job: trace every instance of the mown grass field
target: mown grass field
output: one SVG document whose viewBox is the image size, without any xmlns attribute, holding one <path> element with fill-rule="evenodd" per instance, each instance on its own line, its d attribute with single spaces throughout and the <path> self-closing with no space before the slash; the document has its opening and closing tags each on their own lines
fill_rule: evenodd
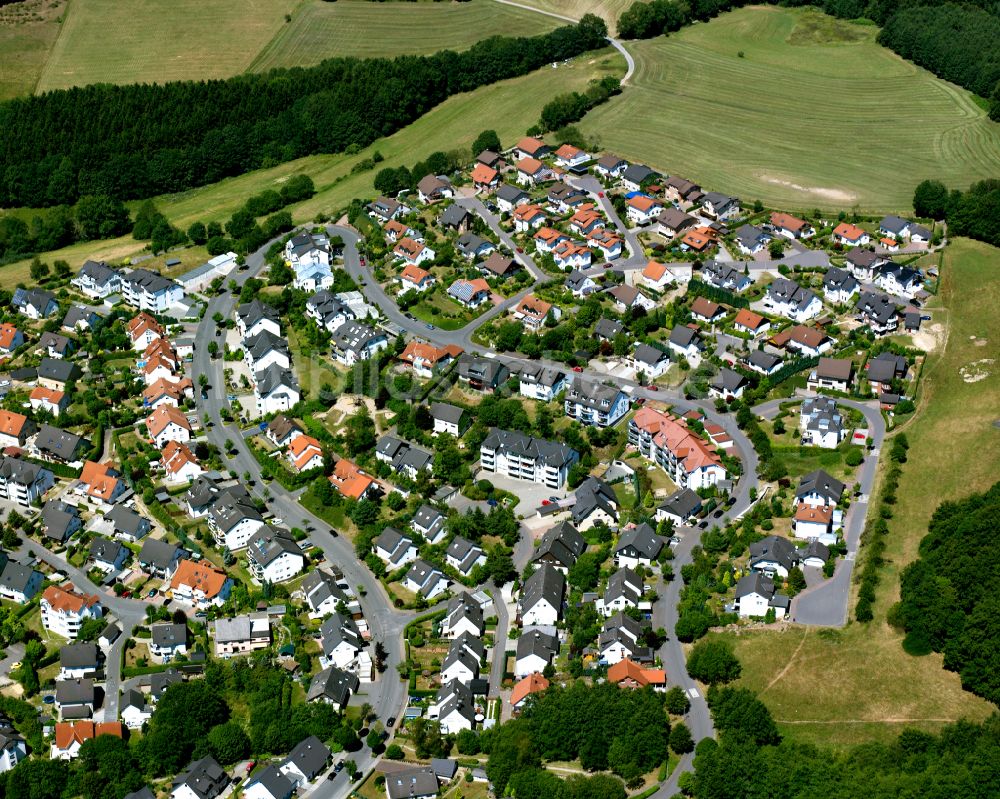
<svg viewBox="0 0 1000 799">
<path fill-rule="evenodd" d="M 66 0 L 27 0 L 0 8 L 0 100 L 33 92 L 60 30 L 60 18 L 66 7 Z"/>
<path fill-rule="evenodd" d="M 908 212 L 914 186 L 923 178 L 938 177 L 963 188 L 975 180 L 1000 174 L 1000 126 L 990 121 L 968 93 L 903 60 L 874 42 L 877 28 L 829 19 L 815 10 L 769 7 L 748 7 L 687 28 L 674 35 L 628 44 L 638 64 L 629 89 L 588 115 L 581 126 L 607 149 L 697 181 L 709 188 L 787 208 Z"/>
<path fill-rule="evenodd" d="M 64 22 L 37 84 L 38 91 L 102 82 L 115 83 L 167 82 L 172 80 L 221 78 L 244 72 L 261 48 L 285 25 L 284 14 L 293 12 L 302 0 L 241 0 L 238 4 L 225 0 L 69 0 Z"/>
<path fill-rule="evenodd" d="M 433 53 L 443 49 L 462 50 L 491 35 L 531 36 L 546 32 L 562 24 L 556 19 L 489 0 L 473 0 L 461 3 L 429 2 L 396 2 L 374 3 L 367 0 L 341 0 L 331 3 L 320 0 L 307 0 L 294 12 L 292 23 L 283 26 L 252 62 L 248 70 L 258 72 L 277 67 L 312 66 L 329 57 L 336 56 L 370 57 Z"/>
<path fill-rule="evenodd" d="M 877 598 L 874 622 L 866 626 L 853 623 L 838 632 L 791 628 L 784 632 L 758 632 L 729 636 L 745 669 L 741 682 L 761 694 L 785 734 L 801 740 L 845 746 L 865 740 L 889 740 L 906 726 L 935 731 L 947 722 L 963 718 L 981 720 L 996 708 L 962 689 L 957 675 L 942 668 L 942 656 L 911 657 L 901 649 L 902 636 L 885 623 L 886 613 L 899 596 L 899 573 L 914 558 L 932 513 L 940 502 L 984 490 L 1000 477 L 1000 430 L 992 424 L 1000 417 L 1000 361 L 985 363 L 983 359 L 996 358 L 1000 325 L 1000 249 L 960 238 L 945 253 L 941 293 L 930 305 L 936 321 L 947 320 L 949 331 L 945 348 L 927 357 L 918 413 L 903 428 L 911 445 L 898 491 Z M 986 375 L 976 382 L 968 382 L 974 372 Z"/>
<path fill-rule="evenodd" d="M 607 23 L 609 32 L 616 32 L 617 20 L 621 13 L 632 5 L 633 0 L 515 0 L 520 4 L 569 18 L 578 19 L 588 13 L 596 15 L 604 19 Z"/>
<path fill-rule="evenodd" d="M 312 156 L 182 193 L 154 198 L 157 205 L 175 225 L 185 229 L 195 220 L 223 222 L 251 195 L 269 188 L 279 188 L 290 176 L 303 172 L 311 176 L 318 190 L 313 198 L 290 208 L 296 221 L 307 222 L 320 213 L 332 213 L 347 206 L 353 197 L 374 197 L 373 179 L 377 170 L 351 173 L 353 166 L 378 151 L 385 157 L 380 166 L 411 165 L 437 150 L 468 149 L 481 129 L 494 128 L 507 147 L 538 119 L 542 106 L 557 93 L 584 89 L 594 77 L 624 74 L 624 59 L 610 48 L 579 57 L 555 70 L 545 67 L 533 73 L 449 98 L 411 125 L 351 156 L 341 154 Z M 81 243 L 43 255 L 43 260 L 66 259 L 76 270 L 87 258 L 117 262 L 143 251 L 143 244 L 127 237 L 103 241 Z M 26 279 L 29 260 L 0 268 L 0 275 Z"/>
</svg>

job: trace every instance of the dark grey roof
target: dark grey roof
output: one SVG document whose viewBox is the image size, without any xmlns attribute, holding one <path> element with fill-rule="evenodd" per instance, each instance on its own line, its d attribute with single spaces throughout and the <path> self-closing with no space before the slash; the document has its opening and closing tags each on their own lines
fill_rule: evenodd
<svg viewBox="0 0 1000 799">
<path fill-rule="evenodd" d="M 457 227 L 466 222 L 472 217 L 466 209 L 459 205 L 453 204 L 444 210 L 439 219 L 442 226 L 449 227 Z"/>
<path fill-rule="evenodd" d="M 788 539 L 772 535 L 750 545 L 749 549 L 751 569 L 763 562 L 774 562 L 787 569 L 793 568 L 799 562 L 798 550 Z"/>
<path fill-rule="evenodd" d="M 516 431 L 508 431 L 492 428 L 481 446 L 487 449 L 517 454 L 522 457 L 529 457 L 543 462 L 550 466 L 561 467 L 578 459 L 578 452 L 561 443 L 532 437 Z"/>
<path fill-rule="evenodd" d="M 316 674 L 311 681 L 307 694 L 307 701 L 328 700 L 340 705 L 346 705 L 352 693 L 357 691 L 359 684 L 359 679 L 357 675 L 340 669 L 334 666 L 330 666 Z"/>
<path fill-rule="evenodd" d="M 832 267 L 825 272 L 824 281 L 824 286 L 827 290 L 834 291 L 845 291 L 853 293 L 858 287 L 858 282 L 849 271 L 836 267 Z"/>
<path fill-rule="evenodd" d="M 342 642 L 346 642 L 358 650 L 364 647 L 364 642 L 353 618 L 336 613 L 332 613 L 323 623 L 320 628 L 324 652 L 328 654 L 334 650 Z"/>
<path fill-rule="evenodd" d="M 669 355 L 658 348 L 644 343 L 640 343 L 636 345 L 633 356 L 635 361 L 654 366 L 665 360 L 669 360 Z"/>
<path fill-rule="evenodd" d="M 529 196 L 524 190 L 511 184 L 503 183 L 496 191 L 497 198 L 511 203 L 515 203 L 522 198 L 528 198 Z"/>
<path fill-rule="evenodd" d="M 64 355 L 69 353 L 73 346 L 72 340 L 65 336 L 53 332 L 45 331 L 39 339 L 38 348 L 47 350 L 51 349 Z"/>
<path fill-rule="evenodd" d="M 331 757 L 331 751 L 317 736 L 311 735 L 302 740 L 292 749 L 284 762 L 288 764 L 294 764 L 298 770 L 310 780 L 323 770 Z"/>
<path fill-rule="evenodd" d="M 295 785 L 288 777 L 281 773 L 275 765 L 271 764 L 256 774 L 252 780 L 247 784 L 247 789 L 251 785 L 258 784 L 262 786 L 273 799 L 287 799 L 294 791 Z"/>
<path fill-rule="evenodd" d="M 574 522 L 581 523 L 589 517 L 591 513 L 597 509 L 602 509 L 616 520 L 618 503 L 616 495 L 608 483 L 596 477 L 591 476 L 584 480 L 575 492 L 575 502 L 571 511 Z"/>
<path fill-rule="evenodd" d="M 50 472 L 40 465 L 14 457 L 3 456 L 0 460 L 0 477 L 17 484 L 27 486 L 35 482 L 43 472 Z"/>
<path fill-rule="evenodd" d="M 90 278 L 96 285 L 104 285 L 112 281 L 119 277 L 118 271 L 109 266 L 106 262 L 100 261 L 87 260 L 82 266 L 77 275 Z"/>
<path fill-rule="evenodd" d="M 595 325 L 594 333 L 599 337 L 611 339 L 624 329 L 622 323 L 616 320 L 601 318 Z"/>
<path fill-rule="evenodd" d="M 140 563 L 151 566 L 161 570 L 169 569 L 181 556 L 182 550 L 175 545 L 159 539 L 147 538 L 143 543 L 138 558 Z"/>
<path fill-rule="evenodd" d="M 894 215 L 888 215 L 883 217 L 879 224 L 879 229 L 898 235 L 911 224 L 908 220 L 902 218 Z"/>
<path fill-rule="evenodd" d="M 523 633 L 517 640 L 516 651 L 516 659 L 519 660 L 530 655 L 537 655 L 548 660 L 558 653 L 559 649 L 558 638 L 536 629 Z"/>
<path fill-rule="evenodd" d="M 158 647 L 172 647 L 180 645 L 186 645 L 187 641 L 187 626 L 184 624 L 168 623 L 153 624 L 150 629 L 151 633 L 151 640 L 154 645 Z"/>
<path fill-rule="evenodd" d="M 288 554 L 305 559 L 302 551 L 298 544 L 290 537 L 281 533 L 273 528 L 265 526 L 262 530 L 253 536 L 248 545 L 247 555 L 260 567 L 264 567 L 273 562 L 283 555 Z"/>
<path fill-rule="evenodd" d="M 61 460 L 70 461 L 75 459 L 84 442 L 83 437 L 46 424 L 42 424 L 35 440 L 35 447 L 42 453 Z M 55 363 L 64 363 L 59 360 Z"/>
<path fill-rule="evenodd" d="M 444 520 L 444 516 L 441 512 L 429 505 L 423 504 L 417 511 L 412 520 L 412 523 L 424 529 L 430 530 L 440 525 Z"/>
<path fill-rule="evenodd" d="M 56 681 L 56 701 L 57 705 L 93 704 L 95 699 L 94 679 L 84 678 L 82 679 Z"/>
<path fill-rule="evenodd" d="M 655 178 L 657 174 L 653 169 L 641 164 L 630 164 L 622 174 L 622 178 L 636 184 L 640 184 L 649 179 Z"/>
<path fill-rule="evenodd" d="M 122 552 L 123 547 L 120 542 L 111 540 L 100 536 L 95 536 L 91 542 L 90 555 L 92 559 L 109 563 L 115 563 Z"/>
<path fill-rule="evenodd" d="M 439 402 L 435 402 L 431 406 L 430 410 L 432 417 L 450 423 L 459 424 L 466 411 L 465 409 L 451 404 Z"/>
<path fill-rule="evenodd" d="M 268 395 L 280 388 L 285 387 L 294 389 L 298 392 L 298 383 L 294 375 L 290 370 L 282 368 L 277 363 L 272 363 L 262 371 L 256 374 L 258 393 L 263 397 Z"/>
<path fill-rule="evenodd" d="M 753 365 L 768 372 L 781 362 L 781 358 L 773 354 L 760 350 L 754 350 L 748 357 L 748 362 Z"/>
<path fill-rule="evenodd" d="M 820 469 L 806 475 L 801 478 L 796 494 L 797 499 L 815 492 L 834 504 L 838 503 L 845 488 L 845 484 L 837 480 L 824 471 Z"/>
<path fill-rule="evenodd" d="M 442 671 L 446 671 L 456 662 L 461 663 L 474 674 L 478 674 L 480 662 L 485 656 L 485 647 L 481 639 L 468 632 L 464 632 L 453 640 L 441 667 Z"/>
<path fill-rule="evenodd" d="M 63 646 L 60 650 L 60 663 L 63 668 L 72 669 L 77 669 L 91 667 L 96 668 L 99 662 L 96 644 L 80 642 Z"/>
<path fill-rule="evenodd" d="M 229 783 L 229 777 L 213 757 L 208 756 L 191 764 L 189 768 L 175 779 L 173 783 L 175 787 L 185 785 L 200 799 L 213 799 L 220 794 Z"/>
<path fill-rule="evenodd" d="M 695 515 L 702 508 L 702 502 L 700 497 L 697 493 L 690 489 L 683 489 L 676 492 L 669 497 L 658 507 L 664 510 L 683 519 L 689 518 Z"/>
<path fill-rule="evenodd" d="M 537 561 L 551 558 L 567 569 L 573 565 L 578 557 L 586 550 L 587 545 L 585 539 L 569 521 L 564 521 L 547 531 L 542 537 L 532 556 L 532 561 Z"/>
<path fill-rule="evenodd" d="M 753 249 L 758 245 L 763 245 L 770 241 L 771 237 L 758 227 L 749 224 L 745 224 L 736 230 L 735 235 L 738 242 L 747 249 Z"/>
<path fill-rule="evenodd" d="M 133 510 L 123 505 L 116 505 L 104 516 L 105 520 L 110 521 L 116 533 L 128 534 L 133 537 L 140 537 L 148 531 L 151 525 L 148 520 Z"/>
<path fill-rule="evenodd" d="M 177 671 L 171 668 L 163 672 L 158 672 L 150 675 L 150 682 L 151 694 L 155 699 L 159 699 L 166 690 L 172 685 L 183 682 L 183 676 Z"/>
<path fill-rule="evenodd" d="M 812 540 L 801 554 L 803 561 L 814 558 L 819 558 L 826 562 L 829 559 L 830 551 L 828 546 L 816 540 Z"/>
<path fill-rule="evenodd" d="M 529 610 L 541 601 L 545 601 L 559 612 L 561 611 L 566 582 L 565 578 L 561 572 L 548 564 L 543 564 L 524 582 L 519 603 L 522 611 Z"/>
<path fill-rule="evenodd" d="M 144 787 L 134 792 L 125 795 L 124 799 L 155 799 L 155 795 L 148 786 L 144 786 Z"/>
<path fill-rule="evenodd" d="M 29 565 L 9 560 L 0 574 L 0 585 L 7 593 L 24 593 L 36 574 L 42 576 Z"/>
<path fill-rule="evenodd" d="M 761 573 L 754 571 L 743 576 L 738 582 L 736 587 L 735 596 L 738 598 L 752 593 L 756 593 L 768 599 L 774 596 L 775 590 L 774 581 Z"/>
<path fill-rule="evenodd" d="M 451 759 L 433 758 L 430 764 L 432 769 L 438 778 L 446 781 L 453 779 L 457 771 L 458 765 L 456 761 Z"/>
<path fill-rule="evenodd" d="M 607 604 L 619 597 L 624 597 L 634 605 L 638 603 L 642 595 L 643 582 L 635 571 L 629 568 L 620 568 L 609 578 L 604 597 Z"/>
<path fill-rule="evenodd" d="M 494 359 L 482 358 L 463 353 L 458 359 L 458 374 L 462 379 L 479 381 L 488 386 L 497 386 L 509 377 L 509 370 L 506 365 Z"/>
<path fill-rule="evenodd" d="M 747 384 L 747 378 L 743 375 L 727 367 L 722 367 L 717 375 L 713 378 L 712 383 L 713 387 L 725 391 L 736 391 Z"/>
<path fill-rule="evenodd" d="M 693 328 L 687 327 L 686 325 L 676 324 L 672 330 L 669 339 L 671 343 L 684 348 L 688 347 L 691 343 L 697 340 L 698 334 L 698 330 Z"/>
<path fill-rule="evenodd" d="M 446 579 L 443 573 L 431 564 L 422 559 L 415 560 L 407 573 L 405 579 L 419 586 L 419 593 L 424 596 L 428 596 L 442 579 Z"/>
<path fill-rule="evenodd" d="M 467 592 L 462 592 L 449 600 L 445 617 L 450 627 L 454 627 L 457 622 L 466 618 L 477 628 L 483 630 L 483 613 L 482 606 L 470 597 Z"/>
<path fill-rule="evenodd" d="M 280 317 L 277 310 L 269 304 L 263 302 L 258 299 L 255 299 L 248 303 L 240 305 L 237 309 L 237 314 L 240 319 L 246 328 L 252 327 L 262 320 L 269 320 L 280 324 Z"/>
<path fill-rule="evenodd" d="M 566 390 L 566 400 L 597 410 L 609 411 L 623 393 L 618 386 L 601 383 L 591 380 L 585 380 L 576 376 Z"/>
<path fill-rule="evenodd" d="M 225 532 L 231 529 L 244 520 L 249 519 L 263 523 L 263 517 L 247 496 L 240 496 L 228 491 L 219 495 L 209 511 L 212 521 L 221 531 Z"/>
<path fill-rule="evenodd" d="M 808 289 L 801 286 L 793 280 L 781 277 L 774 280 L 767 288 L 768 295 L 778 301 L 792 305 L 799 310 L 804 310 L 816 297 L 815 293 Z"/>
<path fill-rule="evenodd" d="M 438 794 L 438 779 L 432 768 L 425 766 L 420 766 L 392 772 L 387 774 L 385 783 L 388 799 L 406 799 Z"/>
<path fill-rule="evenodd" d="M 354 320 L 348 320 L 336 328 L 332 335 L 333 341 L 338 348 L 346 352 L 362 353 L 374 343 L 385 340 L 385 334 L 362 322 Z"/>
<path fill-rule="evenodd" d="M 343 590 L 338 586 L 336 578 L 327 572 L 317 569 L 306 576 L 302 583 L 302 590 L 312 608 L 317 608 L 328 599 L 332 597 L 338 602 L 342 601 L 346 603 L 347 597 Z"/>
<path fill-rule="evenodd" d="M 886 259 L 876 254 L 873 250 L 854 247 L 845 256 L 845 260 L 852 265 L 866 269 L 870 269 Z"/>
<path fill-rule="evenodd" d="M 47 357 L 43 357 L 37 369 L 38 378 L 48 379 L 62 383 L 77 379 L 82 375 L 80 368 L 74 363 L 68 361 Z"/>
<path fill-rule="evenodd" d="M 627 554 L 628 549 L 634 551 L 638 557 L 654 560 L 658 557 L 664 545 L 664 541 L 653 529 L 649 524 L 643 523 L 622 533 L 619 539 L 615 552 L 619 554 Z"/>
</svg>

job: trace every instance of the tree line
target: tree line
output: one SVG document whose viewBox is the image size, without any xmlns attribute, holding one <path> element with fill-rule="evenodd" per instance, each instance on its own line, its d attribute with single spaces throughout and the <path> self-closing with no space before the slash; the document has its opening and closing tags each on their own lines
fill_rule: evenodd
<svg viewBox="0 0 1000 799">
<path fill-rule="evenodd" d="M 1000 511 L 1000 485 L 999 481 L 985 493 L 972 495 L 960 501 L 943 503 L 936 509 L 920 546 L 920 557 L 904 569 L 901 580 L 901 601 L 890 610 L 889 621 L 907 632 L 903 647 L 911 654 L 920 655 L 934 651 L 944 653 L 944 668 L 960 673 L 964 688 L 1000 705 L 1000 576 L 995 565 L 1000 557 L 996 520 Z"/>
<path fill-rule="evenodd" d="M 1000 180 L 990 179 L 974 183 L 966 192 L 956 189 L 948 190 L 942 182 L 937 180 L 924 180 L 915 188 L 913 204 L 917 216 L 948 221 L 950 235 L 963 235 L 1000 247 Z"/>
<path fill-rule="evenodd" d="M 530 72 L 552 61 L 567 59 L 604 45 L 607 33 L 605 22 L 589 14 L 577 23 L 531 38 L 490 37 L 461 53 L 445 50 L 434 55 L 368 59 L 334 58 L 310 68 L 280 69 L 222 80 L 173 82 L 160 85 L 92 85 L 14 99 L 0 105 L 0 206 L 42 206 L 71 204 L 84 195 L 102 195 L 126 199 L 179 191 L 311 154 L 355 151 L 404 127 L 452 95 Z"/>
<path fill-rule="evenodd" d="M 862 18 L 870 19 L 883 26 L 878 37 L 879 43 L 946 80 L 953 82 L 983 97 L 990 98 L 990 117 L 1000 121 L 1000 6 L 985 0 L 980 4 L 931 3 L 926 0 L 788 0 L 779 4 L 794 6 L 812 5 L 833 16 L 850 20 Z M 621 13 L 618 22 L 619 36 L 628 39 L 643 39 L 671 33 L 694 22 L 706 20 L 719 14 L 748 4 L 748 0 L 691 0 L 687 3 L 678 3 L 671 0 L 638 1 Z"/>
</svg>

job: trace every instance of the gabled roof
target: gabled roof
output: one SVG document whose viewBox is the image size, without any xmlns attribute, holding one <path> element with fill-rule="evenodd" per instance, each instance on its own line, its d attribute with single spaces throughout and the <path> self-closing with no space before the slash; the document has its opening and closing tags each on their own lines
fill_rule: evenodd
<svg viewBox="0 0 1000 799">
<path fill-rule="evenodd" d="M 666 682 L 666 675 L 664 669 L 647 669 L 627 658 L 613 664 L 607 671 L 607 682 L 617 684 L 629 679 L 643 686 L 651 685 L 656 686 L 664 686 Z"/>
<path fill-rule="evenodd" d="M 622 532 L 615 550 L 618 554 L 629 548 L 635 549 L 640 556 L 654 560 L 658 557 L 664 545 L 663 540 L 646 522 Z"/>
<path fill-rule="evenodd" d="M 510 698 L 510 705 L 517 706 L 531 695 L 545 691 L 550 685 L 549 681 L 541 673 L 535 672 L 516 683 L 512 691 Z"/>
<path fill-rule="evenodd" d="M 547 564 L 542 564 L 525 582 L 522 588 L 520 600 L 521 612 L 529 610 L 540 602 L 545 601 L 557 611 L 561 611 L 566 582 L 562 572 Z"/>
</svg>

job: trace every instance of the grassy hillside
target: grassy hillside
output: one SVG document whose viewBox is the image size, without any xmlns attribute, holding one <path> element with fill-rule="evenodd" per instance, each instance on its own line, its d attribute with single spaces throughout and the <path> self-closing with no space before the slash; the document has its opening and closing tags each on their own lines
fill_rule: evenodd
<svg viewBox="0 0 1000 799">
<path fill-rule="evenodd" d="M 569 18 L 578 19 L 588 13 L 597 15 L 606 21 L 609 31 L 615 32 L 618 18 L 623 11 L 632 5 L 634 0 L 514 0 L 519 4 L 561 15 Z"/>
<path fill-rule="evenodd" d="M 875 28 L 834 20 L 813 10 L 756 7 L 737 10 L 670 36 L 628 44 L 638 64 L 630 89 L 588 115 L 582 126 L 608 149 L 698 181 L 711 188 L 785 207 L 887 211 L 909 209 L 914 185 L 926 177 L 946 177 L 951 184 L 965 186 L 979 178 L 1000 176 L 1000 125 L 990 122 L 968 93 L 903 60 L 874 43 Z"/>
<path fill-rule="evenodd" d="M 66 8 L 66 0 L 25 0 L 19 3 L 0 7 L 0 100 L 32 92 L 43 69 L 60 30 L 60 19 Z"/>
<path fill-rule="evenodd" d="M 531 36 L 545 32 L 562 24 L 556 19 L 498 3 L 493 0 L 473 0 L 461 3 L 427 2 L 397 2 L 375 3 L 365 0 L 340 0 L 336 3 L 308 0 L 295 11 L 291 23 L 282 27 L 249 66 L 251 71 L 264 71 L 273 67 L 311 66 L 330 56 L 392 56 L 404 54 L 428 54 L 444 49 L 462 50 L 491 35 Z"/>
<path fill-rule="evenodd" d="M 867 739 L 889 740 L 905 726 L 933 730 L 956 718 L 982 719 L 996 708 L 962 689 L 957 675 L 942 669 L 942 655 L 914 658 L 901 649 L 902 636 L 885 623 L 887 609 L 898 599 L 899 573 L 914 558 L 932 513 L 940 502 L 988 489 L 1000 473 L 1000 430 L 993 424 L 1000 415 L 1000 362 L 983 360 L 997 357 L 996 333 L 1000 328 L 1000 249 L 960 238 L 947 250 L 942 271 L 942 293 L 931 302 L 935 326 L 947 323 L 947 340 L 938 328 L 939 348 L 929 356 L 924 370 L 919 412 L 905 427 L 910 448 L 898 492 L 875 611 L 875 621 L 865 627 L 854 622 L 841 631 L 791 630 L 729 636 L 745 668 L 742 682 L 760 693 L 786 735 L 818 743 L 826 741 L 843 746 Z"/>
<path fill-rule="evenodd" d="M 339 154 L 308 157 L 176 195 L 155 198 L 157 204 L 173 223 L 185 229 L 192 221 L 224 221 L 249 196 L 268 188 L 277 188 L 291 175 L 304 172 L 312 177 L 318 190 L 316 197 L 291 208 L 296 221 L 308 221 L 318 213 L 330 213 L 346 206 L 353 197 L 373 196 L 374 171 L 350 173 L 353 166 L 379 150 L 385 160 L 380 166 L 411 165 L 437 150 L 468 149 L 481 129 L 494 128 L 505 145 L 510 145 L 537 120 L 543 105 L 557 93 L 584 89 L 593 78 L 609 74 L 624 75 L 624 59 L 611 48 L 582 56 L 555 70 L 546 67 L 531 74 L 452 97 L 409 126 L 353 156 Z M 106 241 L 81 243 L 43 256 L 44 260 L 63 258 L 76 268 L 88 258 L 118 261 L 141 252 L 142 245 L 128 237 Z M 0 274 L 11 284 L 27 278 L 28 260 L 0 268 Z M 18 215 L 29 219 L 33 212 L 20 208 Z"/>
<path fill-rule="evenodd" d="M 284 17 L 298 6 L 301 0 L 242 0 L 236 5 L 230 0 L 71 0 L 59 35 L 38 81 L 38 91 L 99 82 L 120 83 L 146 82 L 227 77 L 244 71 L 259 51 L 285 24 Z"/>
</svg>

